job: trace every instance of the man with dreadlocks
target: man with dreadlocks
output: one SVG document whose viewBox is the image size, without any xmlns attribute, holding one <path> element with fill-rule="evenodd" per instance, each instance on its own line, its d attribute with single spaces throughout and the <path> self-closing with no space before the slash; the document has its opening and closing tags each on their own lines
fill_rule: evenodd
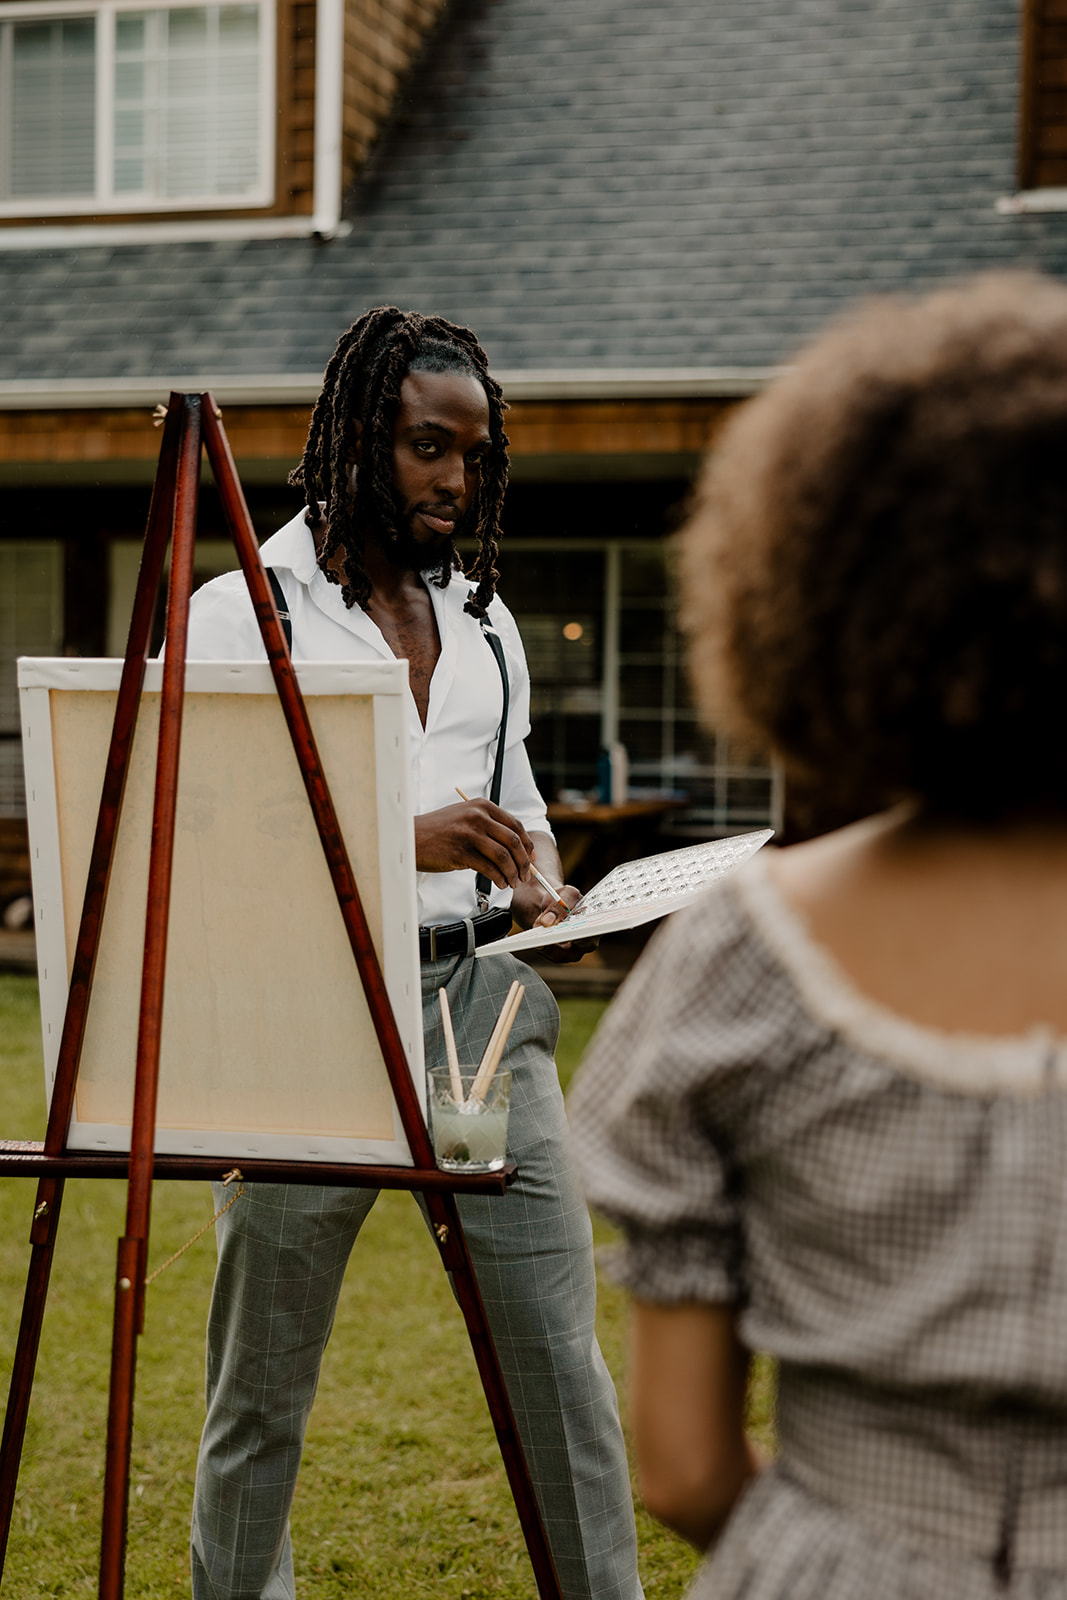
<svg viewBox="0 0 1067 1600">
<path fill-rule="evenodd" d="M 459 1197 L 464 1227 L 566 1600 L 640 1600 L 632 1501 L 614 1391 L 596 1343 L 591 1229 L 564 1150 L 565 1117 L 553 1057 L 560 1019 L 551 994 L 534 972 L 507 956 L 475 961 L 474 948 L 507 932 L 513 916 L 525 925 L 553 920 L 552 899 L 528 873 L 532 860 L 556 884 L 563 874 L 527 757 L 529 681 L 517 626 L 495 593 L 498 530 L 508 467 L 503 398 L 472 332 L 441 319 L 381 307 L 362 316 L 341 339 L 328 366 L 302 461 L 289 480 L 305 491 L 308 508 L 262 546 L 290 619 L 295 659 L 405 659 L 409 662 L 411 751 L 427 1064 L 444 1059 L 437 991 L 447 989 L 460 1052 L 479 1054 L 514 974 L 520 970 L 527 990 L 503 1063 L 513 1071 L 508 1153 L 519 1163 L 520 1178 L 504 1198 Z M 251 1185 L 219 1222 L 219 1261 L 208 1326 L 208 1410 L 198 1463 L 192 1541 L 193 1593 L 197 1600 L 293 1600 L 294 1584 L 288 1520 L 306 1426 L 348 1256 L 376 1194 L 363 1189 Z M 242 576 L 228 573 L 194 597 L 188 643 L 191 658 L 244 659 L 262 657 L 262 644 Z M 501 727 L 506 671 L 509 703 L 498 804 L 487 798 Z M 477 540 L 477 554 L 466 576 L 456 550 L 463 536 Z M 497 663 L 483 621 L 504 646 Z"/>
</svg>

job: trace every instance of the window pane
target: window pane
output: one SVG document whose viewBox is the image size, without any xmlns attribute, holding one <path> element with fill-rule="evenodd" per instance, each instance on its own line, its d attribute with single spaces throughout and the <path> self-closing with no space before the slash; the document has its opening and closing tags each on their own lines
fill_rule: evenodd
<svg viewBox="0 0 1067 1600">
<path fill-rule="evenodd" d="M 146 20 L 144 15 L 119 12 L 116 17 L 116 50 L 120 53 L 124 51 L 140 51 L 144 49 Z"/>
<path fill-rule="evenodd" d="M 130 158 L 117 156 L 114 165 L 114 188 L 118 194 L 138 194 L 147 187 L 144 161 L 137 157 Z"/>
<path fill-rule="evenodd" d="M 49 61 L 51 54 L 53 29 L 52 25 L 46 22 L 17 25 L 15 29 L 16 53 L 16 61 L 26 70 L 37 63 Z"/>
<path fill-rule="evenodd" d="M 250 43 L 254 45 L 258 38 L 259 14 L 258 6 L 252 5 L 222 7 L 219 14 L 220 39 L 224 48 L 231 47 L 240 48 Z"/>
<path fill-rule="evenodd" d="M 523 611 L 518 618 L 532 681 L 539 684 L 558 682 L 593 682 L 599 680 L 598 617 L 591 613 L 539 614 Z"/>
<path fill-rule="evenodd" d="M 620 611 L 620 650 L 627 656 L 645 655 L 657 660 L 669 646 L 670 625 L 668 615 L 661 605 L 654 604 L 638 608 L 632 605 L 624 605 Z"/>
<path fill-rule="evenodd" d="M 625 548 L 621 553 L 620 568 L 621 592 L 624 597 L 632 596 L 642 598 L 665 597 L 667 592 L 667 571 L 663 550 L 645 551 L 633 548 Z"/>
<path fill-rule="evenodd" d="M 139 151 L 144 142 L 145 118 L 141 111 L 128 110 L 117 112 L 115 120 L 115 141 L 116 149 L 125 155 L 128 150 Z"/>
<path fill-rule="evenodd" d="M 92 17 L 11 24 L 13 76 L 9 130 L 11 166 L 7 179 L 8 192 L 15 197 L 55 197 L 91 195 L 95 187 L 95 21 Z"/>
<path fill-rule="evenodd" d="M 642 781 L 661 776 L 661 765 L 670 755 L 669 731 L 658 716 L 639 720 L 631 716 L 620 718 L 619 735 L 627 750 L 631 765 L 631 771 L 640 776 Z"/>
<path fill-rule="evenodd" d="M 665 705 L 673 705 L 674 673 L 666 672 L 662 664 L 646 664 L 632 665 L 625 662 L 620 664 L 619 681 L 619 699 L 621 708 L 651 708 L 658 709 Z"/>
<path fill-rule="evenodd" d="M 119 104 L 125 101 L 143 99 L 145 90 L 144 77 L 144 66 L 142 62 L 120 60 L 116 66 L 116 98 Z"/>
<path fill-rule="evenodd" d="M 207 48 L 208 34 L 208 12 L 206 8 L 196 7 L 172 10 L 168 14 L 168 44 L 171 51 L 196 50 L 202 55 Z"/>
<path fill-rule="evenodd" d="M 552 796 L 562 789 L 588 790 L 595 783 L 602 701 L 601 677 L 603 644 L 602 613 L 605 563 L 601 550 L 533 549 L 519 545 L 509 548 L 501 594 L 514 613 L 526 650 L 531 676 L 531 733 L 529 749 L 536 776 L 545 795 Z"/>
<path fill-rule="evenodd" d="M 176 202 L 251 197 L 263 186 L 261 13 L 259 4 L 200 5 L 140 11 L 117 11 L 114 16 L 115 65 L 112 84 L 114 161 L 110 179 L 118 195 Z M 0 22 L 0 36 L 11 74 L 11 93 L 0 97 L 0 198 L 92 197 L 97 191 L 96 156 L 97 17 L 61 17 Z"/>
<path fill-rule="evenodd" d="M 216 7 L 194 6 L 126 15 L 116 60 L 116 157 L 114 181 L 118 191 L 140 187 L 148 198 L 165 199 L 241 196 L 258 188 L 261 172 L 259 129 L 260 15 L 258 5 Z M 141 114 L 140 131 L 135 134 L 128 112 Z"/>
</svg>

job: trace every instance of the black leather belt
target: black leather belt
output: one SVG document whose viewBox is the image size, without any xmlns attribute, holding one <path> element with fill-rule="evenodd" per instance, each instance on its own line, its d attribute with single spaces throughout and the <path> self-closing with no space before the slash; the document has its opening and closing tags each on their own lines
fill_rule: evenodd
<svg viewBox="0 0 1067 1600">
<path fill-rule="evenodd" d="M 419 926 L 420 959 L 423 963 L 467 952 L 468 930 L 465 920 L 432 927 Z M 478 947 L 495 941 L 510 933 L 512 916 L 509 908 L 497 908 L 477 915 L 470 918 L 474 931 L 474 946 Z"/>
</svg>

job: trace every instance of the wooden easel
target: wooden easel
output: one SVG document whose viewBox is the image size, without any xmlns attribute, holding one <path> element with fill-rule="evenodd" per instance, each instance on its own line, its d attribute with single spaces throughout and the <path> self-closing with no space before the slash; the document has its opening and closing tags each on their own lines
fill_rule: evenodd
<svg viewBox="0 0 1067 1600">
<path fill-rule="evenodd" d="M 31 1257 L 0 1453 L 0 1582 L 2 1573 L 65 1181 L 68 1177 L 128 1176 L 126 1230 L 118 1244 L 99 1585 L 100 1600 L 120 1600 L 123 1594 L 137 1340 L 144 1327 L 145 1279 L 153 1177 L 220 1179 L 232 1160 L 154 1154 L 156 1108 L 186 655 L 202 447 L 207 453 L 248 589 L 414 1165 L 398 1167 L 242 1159 L 240 1172 L 250 1180 L 402 1189 L 422 1193 L 443 1265 L 452 1275 L 542 1600 L 559 1600 L 560 1590 L 456 1206 L 456 1193 L 502 1194 L 516 1171 L 464 1177 L 438 1170 L 297 679 L 294 673 L 218 408 L 210 394 L 170 395 L 71 975 L 53 1095 L 44 1142 L 0 1141 L 0 1173 L 38 1177 L 30 1237 Z M 130 1154 L 67 1152 L 66 1146 L 115 844 L 145 674 L 155 602 L 170 537 L 173 541 L 166 624 L 167 642 L 160 713 Z"/>
</svg>

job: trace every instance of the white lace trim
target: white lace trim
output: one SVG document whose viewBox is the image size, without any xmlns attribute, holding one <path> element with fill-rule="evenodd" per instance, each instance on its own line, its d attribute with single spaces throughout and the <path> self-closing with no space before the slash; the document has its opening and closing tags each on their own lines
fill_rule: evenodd
<svg viewBox="0 0 1067 1600">
<path fill-rule="evenodd" d="M 786 971 L 810 1014 L 864 1051 L 887 1061 L 908 1074 L 958 1092 L 971 1094 L 1006 1093 L 1021 1096 L 1036 1096 L 1050 1087 L 1067 1088 L 1067 1042 L 1046 1025 L 1036 1025 L 1023 1034 L 995 1036 L 941 1031 L 917 1023 L 877 1003 L 859 991 L 826 949 L 816 942 L 799 913 L 789 904 L 772 878 L 769 862 L 759 854 L 730 879 L 760 938 Z"/>
</svg>

